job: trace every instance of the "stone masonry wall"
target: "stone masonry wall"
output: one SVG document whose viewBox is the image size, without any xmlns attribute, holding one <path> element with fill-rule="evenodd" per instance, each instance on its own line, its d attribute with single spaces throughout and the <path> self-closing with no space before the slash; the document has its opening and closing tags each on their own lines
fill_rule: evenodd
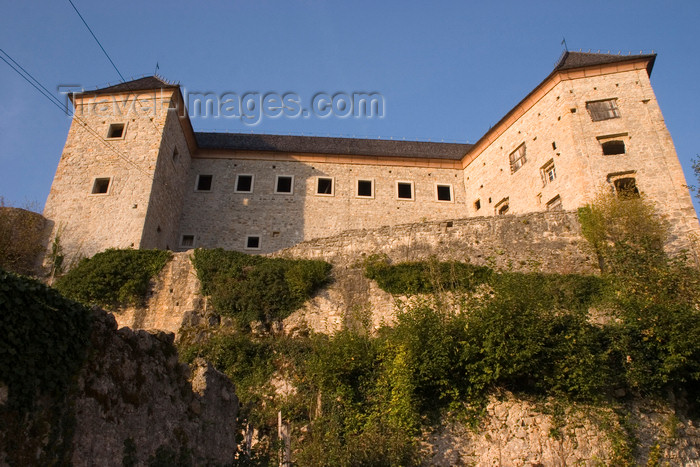
<svg viewBox="0 0 700 467">
<path fill-rule="evenodd" d="M 204 314 L 206 299 L 200 295 L 200 283 L 190 259 L 191 252 L 174 253 L 172 258 L 153 281 L 145 306 L 141 307 L 130 307 L 115 312 L 114 315 L 119 327 L 129 327 L 133 329 L 155 329 L 173 333 L 177 336 L 179 330 L 190 313 Z"/>
<path fill-rule="evenodd" d="M 481 217 L 438 221 L 430 221 L 379 228 L 347 231 L 335 236 L 304 242 L 278 253 L 278 255 L 299 258 L 323 259 L 334 264 L 350 264 L 373 254 L 386 254 L 391 261 L 410 261 L 426 259 L 433 256 L 441 260 L 467 261 L 475 264 L 492 266 L 498 269 L 527 270 L 562 273 L 590 273 L 597 270 L 597 263 L 580 234 L 580 228 L 576 212 L 557 211 L 533 213 L 520 216 Z"/>
<path fill-rule="evenodd" d="M 252 252 L 267 253 L 291 246 L 301 241 L 331 236 L 349 229 L 372 228 L 380 226 L 446 218 L 463 217 L 465 199 L 460 170 L 432 168 L 276 161 L 263 161 L 231 159 L 204 159 L 194 158 L 192 162 L 180 229 L 180 234 L 195 235 L 195 246 L 208 248 L 217 247 L 241 251 L 245 250 L 246 235 L 260 235 L 261 249 Z M 274 194 L 277 175 L 290 175 L 294 177 L 293 194 Z M 253 193 L 235 193 L 235 183 L 237 174 L 254 175 Z M 396 181 L 408 181 L 414 183 L 414 200 L 397 199 Z M 357 179 L 372 180 L 374 184 L 374 195 L 371 199 L 356 197 Z M 315 194 L 317 176 L 333 178 L 334 192 L 332 196 Z M 208 192 L 196 192 L 194 188 L 198 174 L 214 175 L 212 190 Z M 452 186 L 452 202 L 438 201 L 436 195 L 436 183 Z"/>
<path fill-rule="evenodd" d="M 557 84 L 466 167 L 464 174 L 465 189 L 472 202 L 470 212 L 493 216 L 497 204 L 507 197 L 509 202 L 509 212 L 518 214 L 546 210 L 548 202 L 559 196 L 564 209 L 574 209 L 587 203 L 602 189 L 611 189 L 615 177 L 630 176 L 635 178 L 638 187 L 672 223 L 676 235 L 700 234 L 700 228 L 671 138 L 666 128 L 645 69 L 640 69 L 562 81 Z M 616 98 L 620 117 L 594 122 L 586 108 L 586 102 Z M 626 153 L 619 155 L 603 155 L 601 143 L 606 137 L 625 141 Z M 526 147 L 526 163 L 512 174 L 508 156 L 522 144 Z M 556 178 L 552 181 L 542 179 L 542 169 L 550 160 L 555 164 Z M 482 209 L 477 212 L 473 204 L 479 198 Z"/>
<path fill-rule="evenodd" d="M 362 325 L 373 330 L 393 322 L 396 312 L 397 301 L 405 301 L 407 297 L 395 297 L 379 289 L 375 282 L 364 277 L 362 260 L 374 254 L 384 254 L 391 262 L 418 261 L 433 257 L 444 261 L 455 260 L 490 266 L 500 270 L 559 273 L 597 273 L 597 261 L 581 235 L 576 213 L 559 211 L 513 216 L 483 217 L 402 225 L 369 230 L 348 231 L 336 236 L 304 242 L 274 255 L 294 258 L 321 259 L 333 263 L 333 282 L 284 321 L 285 331 L 293 333 L 298 329 L 310 328 L 318 332 L 333 333 L 343 328 Z"/>
<path fill-rule="evenodd" d="M 91 256 L 110 247 L 121 248 L 140 247 L 159 152 L 170 96 L 160 96 L 154 92 L 141 94 L 139 103 L 135 103 L 133 95 L 106 96 L 95 101 L 76 99 L 76 116 L 73 120 L 44 211 L 44 216 L 54 222 L 51 239 L 59 232 L 64 253 L 69 260 L 82 256 Z M 110 178 L 107 194 L 92 194 L 95 178 Z M 121 138 L 107 138 L 110 124 L 120 123 L 126 125 Z"/>
<path fill-rule="evenodd" d="M 171 107 L 167 113 L 154 173 L 147 213 L 144 223 L 141 241 L 141 248 L 175 249 L 179 246 L 179 239 L 178 235 L 180 219 L 186 191 L 190 188 L 187 183 L 191 162 L 191 155 L 181 127 L 180 119 L 176 108 Z"/>
</svg>

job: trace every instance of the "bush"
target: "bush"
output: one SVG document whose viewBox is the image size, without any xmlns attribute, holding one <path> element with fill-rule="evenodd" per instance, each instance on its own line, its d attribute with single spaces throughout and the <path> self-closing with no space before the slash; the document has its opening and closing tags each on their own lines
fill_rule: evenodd
<svg viewBox="0 0 700 467">
<path fill-rule="evenodd" d="M 423 294 L 436 292 L 441 290 L 460 291 L 472 291 L 479 285 L 489 281 L 492 274 L 491 268 L 459 262 L 439 262 L 435 260 L 428 262 L 408 262 L 390 265 L 384 256 L 372 256 L 365 261 L 365 276 L 370 279 L 375 280 L 381 289 L 393 294 Z"/>
<path fill-rule="evenodd" d="M 5 208 L 0 197 L 0 268 L 20 274 L 29 275 L 36 274 L 42 254 L 44 250 L 43 239 L 45 224 L 45 220 L 40 214 L 22 209 L 6 207 Z"/>
<path fill-rule="evenodd" d="M 150 279 L 159 273 L 173 255 L 167 251 L 157 250 L 109 249 L 90 258 L 81 260 L 78 265 L 57 281 L 54 287 L 67 297 L 88 305 L 97 305 L 108 308 L 114 308 L 126 305 L 137 305 L 143 303 L 149 286 Z"/>
<path fill-rule="evenodd" d="M 267 384 L 274 370 L 273 359 L 274 343 L 264 339 L 253 339 L 250 335 L 242 334 L 216 335 L 204 343 L 190 346 L 181 350 L 183 360 L 190 363 L 197 357 L 203 357 L 219 370 L 228 376 L 235 385 L 237 394 L 242 402 L 247 403 L 257 400 L 260 396 L 260 389 Z"/>
<path fill-rule="evenodd" d="M 91 323 L 89 310 L 77 303 L 63 297 L 57 292 L 36 281 L 0 270 L 0 367 L 0 382 L 7 384 L 9 388 L 9 404 L 13 407 L 31 408 L 35 397 L 39 394 L 58 396 L 64 393 L 83 364 L 89 342 Z"/>
<path fill-rule="evenodd" d="M 196 249 L 192 260 L 202 285 L 202 292 L 211 297 L 211 303 L 220 314 L 236 318 L 245 327 L 252 321 L 261 321 L 268 324 L 274 321 L 283 319 L 296 310 L 319 288 L 328 282 L 331 268 L 330 264 L 322 261 L 302 260 L 294 260 L 256 256 L 220 249 L 205 250 Z"/>
</svg>

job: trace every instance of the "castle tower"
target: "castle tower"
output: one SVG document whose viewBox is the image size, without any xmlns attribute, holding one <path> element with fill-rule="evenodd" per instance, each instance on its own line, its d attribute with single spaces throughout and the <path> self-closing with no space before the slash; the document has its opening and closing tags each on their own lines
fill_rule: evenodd
<svg viewBox="0 0 700 467">
<path fill-rule="evenodd" d="M 93 91 L 75 93 L 71 97 L 74 108 L 73 120 L 44 211 L 44 216 L 53 222 L 51 239 L 59 236 L 63 252 L 69 260 L 90 256 L 111 247 L 122 248 L 171 248 L 176 246 L 179 219 L 194 139 L 184 136 L 192 133 L 187 117 L 180 118 L 178 109 L 185 109 L 179 87 L 155 77 L 146 77 Z"/>
<path fill-rule="evenodd" d="M 671 223 L 674 247 L 689 248 L 688 238 L 699 233 L 699 226 L 679 160 L 650 83 L 650 75 L 657 55 L 617 55 L 566 51 L 550 75 L 481 138 L 464 159 L 465 191 L 473 194 L 471 212 L 476 215 L 521 214 L 536 211 L 561 209 L 572 210 L 589 203 L 601 190 L 644 194 Z"/>
</svg>

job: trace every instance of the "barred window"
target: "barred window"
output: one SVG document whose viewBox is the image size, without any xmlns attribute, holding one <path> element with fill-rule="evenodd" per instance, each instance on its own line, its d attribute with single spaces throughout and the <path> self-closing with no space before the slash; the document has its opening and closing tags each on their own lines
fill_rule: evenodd
<svg viewBox="0 0 700 467">
<path fill-rule="evenodd" d="M 600 121 L 620 117 L 619 111 L 616 103 L 616 99 L 608 99 L 604 100 L 587 102 L 586 107 L 593 121 Z"/>
<path fill-rule="evenodd" d="M 509 155 L 510 163 L 511 173 L 515 173 L 518 169 L 522 167 L 526 161 L 526 150 L 524 142 L 514 151 Z"/>
</svg>

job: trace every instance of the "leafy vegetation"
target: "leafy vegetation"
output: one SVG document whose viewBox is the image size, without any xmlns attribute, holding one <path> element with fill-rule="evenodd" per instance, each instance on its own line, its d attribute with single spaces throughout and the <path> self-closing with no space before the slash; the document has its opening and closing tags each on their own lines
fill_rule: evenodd
<svg viewBox="0 0 700 467">
<path fill-rule="evenodd" d="M 379 255 L 372 255 L 365 262 L 365 275 L 370 279 L 375 280 L 381 289 L 393 294 L 424 294 L 438 292 L 442 289 L 465 292 L 473 291 L 478 285 L 488 282 L 492 274 L 492 270 L 486 267 L 473 265 L 454 261 L 450 262 L 408 262 L 390 266 L 387 261 L 386 257 Z"/>
<path fill-rule="evenodd" d="M 9 387 L 9 406 L 26 409 L 30 408 L 38 393 L 58 397 L 66 391 L 83 362 L 86 355 L 91 324 L 89 312 L 84 306 L 61 296 L 58 292 L 36 281 L 0 270 L 0 367 L 0 381 Z"/>
<path fill-rule="evenodd" d="M 506 389 L 525 396 L 554 397 L 560 405 L 576 401 L 604 404 L 623 388 L 627 394 L 663 396 L 669 390 L 684 391 L 700 403 L 700 344 L 695 337 L 700 333 L 700 274 L 681 257 L 669 258 L 663 250 L 667 229 L 644 199 L 602 197 L 579 213 L 584 234 L 600 257 L 603 270 L 599 276 L 504 272 L 462 263 L 430 261 L 392 264 L 385 257 L 373 256 L 364 263 L 365 274 L 386 291 L 399 295 L 428 294 L 399 309 L 395 326 L 380 329 L 374 336 L 346 329 L 332 336 L 310 334 L 297 337 L 254 335 L 239 331 L 194 344 L 185 339 L 180 343 L 187 360 L 203 355 L 234 379 L 243 403 L 243 427 L 248 423 L 260 429 L 260 438 L 275 439 L 277 410 L 294 425 L 295 461 L 302 465 L 418 465 L 421 461 L 417 438 L 424 425 L 447 413 L 473 421 L 480 415 L 486 397 L 495 390 Z M 613 414 L 600 427 L 609 431 L 618 464 L 630 464 L 634 444 L 622 426 L 624 414 Z M 232 255 L 230 260 L 219 256 L 209 261 L 220 268 L 200 270 L 202 279 L 232 270 L 234 277 L 247 279 L 257 259 Z M 460 300 L 461 312 L 448 311 L 433 296 L 448 292 Z M 271 442 L 244 459 L 264 465 L 260 459 L 275 459 L 274 446 Z M 208 283 L 210 293 L 227 280 L 220 278 Z M 274 389 L 284 380 L 295 389 L 289 392 Z M 228 308 L 235 314 L 246 308 L 242 304 Z M 276 283 L 282 283 L 283 274 L 277 274 Z"/>
<path fill-rule="evenodd" d="M 269 258 L 220 249 L 196 249 L 192 259 L 202 286 L 203 293 L 210 296 L 212 305 L 220 314 L 236 318 L 243 327 L 248 326 L 251 321 L 260 321 L 266 324 L 283 319 L 300 307 L 314 292 L 328 281 L 331 265 L 322 261 Z"/>
<path fill-rule="evenodd" d="M 126 305 L 139 304 L 143 302 L 147 293 L 150 279 L 159 273 L 172 256 L 171 252 L 159 250 L 109 249 L 90 258 L 83 259 L 72 269 L 54 284 L 55 288 L 67 297 L 88 305 L 97 305 L 110 309 Z"/>
</svg>

